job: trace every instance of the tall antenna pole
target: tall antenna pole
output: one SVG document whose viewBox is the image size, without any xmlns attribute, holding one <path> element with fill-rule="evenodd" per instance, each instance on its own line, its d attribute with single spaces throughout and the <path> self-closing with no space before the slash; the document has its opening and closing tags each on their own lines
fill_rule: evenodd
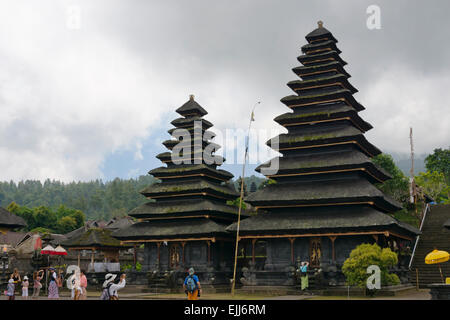
<svg viewBox="0 0 450 320">
<path fill-rule="evenodd" d="M 237 264 L 238 248 L 239 241 L 240 219 L 242 207 L 244 189 L 244 183 L 245 167 L 248 155 L 249 142 L 249 138 L 251 125 L 254 120 L 254 111 L 256 107 L 261 102 L 257 102 L 253 107 L 249 124 L 246 140 L 244 159 L 242 170 L 241 180 L 240 193 L 240 198 L 238 212 L 237 230 L 236 235 L 235 252 L 234 267 L 231 294 L 233 298 L 235 291 L 236 273 Z"/>
<path fill-rule="evenodd" d="M 410 140 L 411 156 L 411 160 L 410 179 L 410 202 L 413 203 L 415 202 L 415 191 L 414 172 L 414 155 L 413 138 L 413 134 L 412 127 L 410 127 Z"/>
</svg>

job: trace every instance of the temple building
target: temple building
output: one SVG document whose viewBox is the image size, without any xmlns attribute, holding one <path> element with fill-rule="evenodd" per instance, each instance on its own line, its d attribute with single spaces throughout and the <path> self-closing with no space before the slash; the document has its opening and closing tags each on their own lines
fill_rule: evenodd
<svg viewBox="0 0 450 320">
<path fill-rule="evenodd" d="M 129 215 L 140 221 L 115 232 L 112 235 L 126 244 L 145 245 L 143 271 L 148 271 L 158 279 L 158 272 L 174 271 L 180 279 L 184 279 L 187 268 L 193 266 L 203 283 L 217 284 L 229 282 L 230 274 L 232 270 L 234 238 L 225 228 L 237 220 L 237 208 L 226 204 L 227 200 L 235 200 L 239 196 L 229 181 L 234 176 L 226 171 L 217 168 L 225 159 L 213 153 L 221 147 L 209 141 L 215 136 L 209 129 L 213 125 L 203 117 L 208 113 L 194 99 L 192 95 L 188 101 L 175 111 L 182 116 L 171 122 L 175 127 L 168 131 L 174 138 L 164 141 L 163 145 L 170 151 L 157 155 L 158 159 L 166 165 L 152 170 L 148 173 L 161 180 L 140 192 L 151 201 L 130 211 Z"/>
<path fill-rule="evenodd" d="M 240 245 L 252 258 L 249 270 L 245 270 L 242 282 L 248 285 L 293 285 L 293 271 L 300 261 L 309 261 L 312 272 L 320 268 L 324 272 L 326 285 L 336 285 L 346 281 L 338 271 L 353 249 L 361 243 L 378 243 L 381 247 L 411 246 L 419 230 L 393 218 L 390 214 L 401 209 L 401 204 L 382 193 L 374 184 L 384 182 L 392 177 L 372 162 L 371 158 L 382 152 L 367 140 L 363 135 L 373 127 L 357 114 L 365 108 L 352 97 L 357 91 L 348 81 L 349 75 L 344 69 L 346 62 L 342 60 L 335 37 L 319 21 L 319 27 L 306 36 L 307 44 L 301 47 L 302 54 L 297 59 L 302 65 L 292 70 L 300 78 L 287 84 L 296 94 L 282 98 L 281 102 L 292 110 L 273 119 L 288 131 L 267 142 L 268 146 L 281 153 L 278 173 L 265 173 L 264 169 L 270 167 L 270 161 L 259 166 L 256 170 L 275 182 L 249 195 L 245 200 L 258 210 L 258 214 L 242 221 L 240 225 Z M 236 223 L 226 229 L 236 233 Z"/>
</svg>

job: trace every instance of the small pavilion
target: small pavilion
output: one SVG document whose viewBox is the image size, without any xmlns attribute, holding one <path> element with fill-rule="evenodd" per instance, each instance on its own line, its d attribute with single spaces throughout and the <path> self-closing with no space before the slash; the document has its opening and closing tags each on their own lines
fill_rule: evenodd
<svg viewBox="0 0 450 320">
<path fill-rule="evenodd" d="M 104 256 L 105 262 L 119 262 L 119 250 L 124 249 L 128 249 L 128 246 L 120 244 L 120 241 L 111 236 L 112 231 L 104 228 L 89 228 L 84 232 L 80 233 L 61 243 L 64 247 L 71 251 L 75 250 L 78 251 L 78 266 L 80 266 L 81 250 L 87 250 L 91 251 L 91 260 L 90 269 L 94 270 L 95 254 L 100 251 Z"/>
</svg>

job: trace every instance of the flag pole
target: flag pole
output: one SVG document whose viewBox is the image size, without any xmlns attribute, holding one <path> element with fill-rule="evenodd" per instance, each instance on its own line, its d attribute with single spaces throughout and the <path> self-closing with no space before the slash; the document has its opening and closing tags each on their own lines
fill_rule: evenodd
<svg viewBox="0 0 450 320">
<path fill-rule="evenodd" d="M 254 106 L 252 110 L 251 117 L 249 123 L 248 130 L 246 138 L 244 161 L 242 169 L 241 181 L 240 192 L 240 196 L 238 212 L 237 230 L 236 235 L 235 252 L 234 267 L 231 294 L 233 298 L 235 293 L 236 271 L 237 265 L 238 247 L 239 239 L 240 219 L 243 199 L 244 183 L 245 167 L 248 155 L 249 139 L 251 125 L 254 120 L 254 111 L 256 107 L 261 102 L 257 102 Z"/>
</svg>

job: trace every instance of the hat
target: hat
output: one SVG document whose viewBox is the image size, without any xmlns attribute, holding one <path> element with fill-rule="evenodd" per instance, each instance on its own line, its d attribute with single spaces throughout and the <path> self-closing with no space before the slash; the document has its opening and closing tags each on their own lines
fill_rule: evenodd
<svg viewBox="0 0 450 320">
<path fill-rule="evenodd" d="M 105 275 L 105 280 L 103 284 L 103 287 L 106 287 L 108 283 L 113 282 L 116 277 L 118 275 L 109 273 Z"/>
<path fill-rule="evenodd" d="M 28 277 L 26 276 L 25 275 L 23 279 L 25 280 L 28 280 Z"/>
<path fill-rule="evenodd" d="M 192 268 L 189 268 L 188 273 L 189 271 L 189 275 L 193 275 L 195 273 L 194 268 L 190 267 Z"/>
</svg>

